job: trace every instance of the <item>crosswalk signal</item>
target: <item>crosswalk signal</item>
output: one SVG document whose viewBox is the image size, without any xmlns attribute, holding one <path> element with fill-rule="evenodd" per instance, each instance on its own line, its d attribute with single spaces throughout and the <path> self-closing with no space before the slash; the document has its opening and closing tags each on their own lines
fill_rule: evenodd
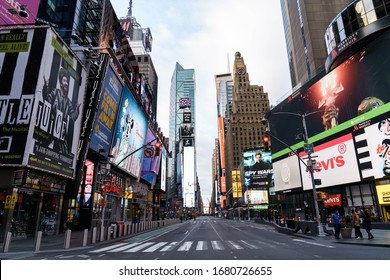
<svg viewBox="0 0 390 280">
<path fill-rule="evenodd" d="M 264 151 L 270 151 L 270 149 L 269 136 L 265 135 L 264 137 L 263 135 L 263 141 Z"/>
<path fill-rule="evenodd" d="M 161 144 L 158 140 L 155 144 L 155 156 L 159 156 L 161 151 Z"/>
</svg>

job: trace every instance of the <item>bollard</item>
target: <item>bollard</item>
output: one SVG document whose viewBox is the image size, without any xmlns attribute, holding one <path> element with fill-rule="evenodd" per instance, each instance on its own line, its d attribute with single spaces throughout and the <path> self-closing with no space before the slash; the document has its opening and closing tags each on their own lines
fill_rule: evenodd
<svg viewBox="0 0 390 280">
<path fill-rule="evenodd" d="M 83 234 L 83 241 L 82 245 L 84 248 L 87 244 L 88 234 L 88 229 L 84 229 Z"/>
<path fill-rule="evenodd" d="M 107 229 L 107 240 L 110 240 L 111 238 L 111 234 L 112 226 L 108 226 Z"/>
<path fill-rule="evenodd" d="M 121 237 L 122 236 L 122 232 L 124 227 L 124 224 L 121 224 L 119 227 L 118 237 Z"/>
<path fill-rule="evenodd" d="M 7 232 L 5 240 L 3 246 L 3 253 L 7 253 L 9 249 L 9 246 L 11 242 L 12 232 Z"/>
<path fill-rule="evenodd" d="M 68 228 L 65 232 L 64 244 L 64 248 L 67 249 L 70 247 L 71 234 L 71 230 L 69 229 Z"/>
<path fill-rule="evenodd" d="M 95 227 L 93 227 L 92 232 L 92 238 L 91 242 L 92 244 L 96 243 L 97 228 Z"/>
<path fill-rule="evenodd" d="M 113 238 L 116 238 L 117 236 L 117 231 L 118 227 L 119 226 L 115 225 L 113 227 Z"/>
<path fill-rule="evenodd" d="M 42 237 L 42 231 L 38 231 L 35 238 L 35 244 L 34 249 L 35 247 L 35 252 L 38 252 L 40 249 Z"/>
<path fill-rule="evenodd" d="M 100 241 L 104 241 L 105 240 L 104 237 L 104 228 L 105 230 L 104 226 L 101 226 L 100 231 Z"/>
</svg>

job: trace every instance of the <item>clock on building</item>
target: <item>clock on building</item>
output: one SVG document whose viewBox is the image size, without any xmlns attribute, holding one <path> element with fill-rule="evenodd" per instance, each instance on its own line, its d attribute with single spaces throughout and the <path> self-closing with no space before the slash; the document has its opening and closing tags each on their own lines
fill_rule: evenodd
<svg viewBox="0 0 390 280">
<path fill-rule="evenodd" d="M 238 75 L 242 75 L 245 74 L 245 68 L 237 68 L 237 71 Z"/>
</svg>

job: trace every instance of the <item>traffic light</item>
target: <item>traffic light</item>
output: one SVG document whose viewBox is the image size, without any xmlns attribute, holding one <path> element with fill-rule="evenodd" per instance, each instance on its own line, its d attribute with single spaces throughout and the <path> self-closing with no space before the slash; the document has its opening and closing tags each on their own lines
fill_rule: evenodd
<svg viewBox="0 0 390 280">
<path fill-rule="evenodd" d="M 270 149 L 269 136 L 265 135 L 264 137 L 263 135 L 263 141 L 264 151 L 270 151 Z"/>
<path fill-rule="evenodd" d="M 161 144 L 158 140 L 155 144 L 155 156 L 159 156 L 161 151 Z"/>
</svg>

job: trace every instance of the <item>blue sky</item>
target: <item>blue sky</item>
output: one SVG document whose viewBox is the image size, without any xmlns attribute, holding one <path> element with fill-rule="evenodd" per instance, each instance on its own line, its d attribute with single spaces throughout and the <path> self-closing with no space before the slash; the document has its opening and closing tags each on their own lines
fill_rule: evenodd
<svg viewBox="0 0 390 280">
<path fill-rule="evenodd" d="M 271 104 L 275 104 L 279 99 L 290 91 L 291 87 L 280 6 L 280 1 L 276 0 L 139 0 L 133 0 L 132 14 L 143 28 L 149 27 L 153 36 L 152 59 L 157 72 L 159 82 L 158 91 L 158 123 L 165 135 L 169 136 L 169 93 L 172 76 L 176 62 L 187 69 L 195 69 L 196 87 L 196 100 L 197 170 L 204 203 L 208 203 L 210 196 L 212 183 L 211 174 L 211 157 L 217 132 L 216 90 L 214 76 L 232 71 L 235 52 L 239 51 L 244 58 L 251 84 L 263 86 L 265 92 L 268 92 Z M 119 18 L 127 16 L 129 0 L 110 0 Z"/>
</svg>

